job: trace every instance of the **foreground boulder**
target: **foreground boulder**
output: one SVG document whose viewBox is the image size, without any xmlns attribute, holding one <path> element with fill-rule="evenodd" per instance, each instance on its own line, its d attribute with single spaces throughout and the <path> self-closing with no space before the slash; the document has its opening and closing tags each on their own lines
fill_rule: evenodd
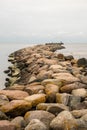
<svg viewBox="0 0 87 130">
<path fill-rule="evenodd" d="M 77 123 L 75 119 L 69 111 L 65 111 L 61 112 L 61 113 L 56 116 L 58 117 L 56 117 L 52 120 L 50 124 L 50 128 L 53 130 L 73 130 L 77 129 Z"/>
<path fill-rule="evenodd" d="M 9 104 L 3 105 L 0 109 L 0 110 L 8 115 L 12 116 L 13 117 L 18 116 L 24 114 L 24 113 L 32 108 L 32 104 L 31 103 L 24 100 L 14 100 L 8 103 Z"/>
<path fill-rule="evenodd" d="M 49 128 L 50 123 L 53 119 L 55 116 L 52 114 L 46 111 L 41 110 L 37 110 L 35 111 L 30 111 L 25 114 L 24 118 L 27 123 L 27 124 L 33 119 L 37 119 L 44 123 L 46 125 L 47 129 L 48 130 Z"/>
</svg>

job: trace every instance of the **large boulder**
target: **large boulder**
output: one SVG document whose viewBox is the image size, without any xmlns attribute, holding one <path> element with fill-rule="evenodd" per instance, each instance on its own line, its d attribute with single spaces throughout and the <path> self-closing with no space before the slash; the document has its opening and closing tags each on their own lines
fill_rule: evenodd
<svg viewBox="0 0 87 130">
<path fill-rule="evenodd" d="M 60 113 L 56 116 L 58 117 L 56 117 L 52 120 L 50 124 L 50 128 L 53 130 L 76 130 L 77 128 L 77 123 L 75 119 L 69 111 L 64 111 Z"/>
<path fill-rule="evenodd" d="M 2 94 L 7 96 L 10 100 L 15 100 L 13 99 L 18 100 L 20 100 L 21 98 L 21 100 L 30 95 L 26 92 L 19 90 L 0 90 L 0 96 Z"/>
<path fill-rule="evenodd" d="M 24 118 L 27 123 L 28 123 L 33 119 L 37 119 L 41 121 L 45 124 L 48 129 L 49 129 L 50 122 L 52 121 L 55 116 L 52 114 L 46 111 L 38 110 L 34 111 L 29 111 L 25 114 Z"/>
<path fill-rule="evenodd" d="M 7 104 L 2 106 L 1 108 L 0 106 L 0 110 L 10 116 L 14 117 L 24 114 L 24 113 L 32 108 L 32 104 L 31 103 L 24 100 L 13 100 Z"/>
</svg>

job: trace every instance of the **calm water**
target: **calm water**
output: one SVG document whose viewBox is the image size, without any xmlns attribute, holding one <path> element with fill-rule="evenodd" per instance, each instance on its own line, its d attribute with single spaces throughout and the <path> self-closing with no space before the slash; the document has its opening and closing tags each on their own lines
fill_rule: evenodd
<svg viewBox="0 0 87 130">
<path fill-rule="evenodd" d="M 7 60 L 8 60 L 8 55 L 13 52 L 19 49 L 26 47 L 31 46 L 30 44 L 0 44 L 0 58 L 1 56 L 0 61 L 1 65 L 0 66 L 0 73 L 1 71 L 0 78 L 0 89 L 4 88 L 4 84 L 6 76 L 3 72 L 5 70 L 6 70 L 9 64 Z M 73 55 L 75 58 L 79 58 L 83 57 L 87 58 L 87 44 L 77 44 L 73 43 L 75 44 L 71 44 L 69 43 L 70 44 L 66 43 L 65 44 L 66 49 L 60 50 L 57 52 L 64 53 L 66 55 Z"/>
</svg>

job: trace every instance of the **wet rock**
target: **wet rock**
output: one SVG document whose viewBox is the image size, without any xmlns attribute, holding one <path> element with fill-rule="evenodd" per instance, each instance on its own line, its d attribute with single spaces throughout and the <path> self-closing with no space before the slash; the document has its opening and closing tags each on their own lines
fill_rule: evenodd
<svg viewBox="0 0 87 130">
<path fill-rule="evenodd" d="M 0 120 L 8 120 L 8 117 L 5 115 L 6 114 L 1 111 L 0 112 Z"/>
<path fill-rule="evenodd" d="M 64 93 L 57 93 L 56 96 L 56 101 L 57 103 L 61 103 L 67 106 L 69 102 L 69 100 L 70 94 Z"/>
<path fill-rule="evenodd" d="M 25 130 L 48 130 L 45 125 L 44 123 L 37 119 L 32 119 L 28 125 L 26 126 Z"/>
<path fill-rule="evenodd" d="M 49 129 L 50 122 L 52 121 L 55 116 L 52 114 L 46 111 L 38 110 L 34 111 L 30 111 L 25 114 L 24 118 L 27 123 L 28 123 L 33 119 L 37 119 L 44 123 L 48 129 L 47 130 Z"/>
<path fill-rule="evenodd" d="M 87 93 L 86 89 L 82 88 L 78 89 L 72 91 L 72 95 L 77 96 L 84 98 L 86 97 Z"/>
<path fill-rule="evenodd" d="M 1 120 L 0 123 L 0 130 L 16 130 L 15 126 L 10 123 L 10 121 L 5 120 Z"/>
<path fill-rule="evenodd" d="M 87 59 L 85 58 L 82 58 L 78 59 L 77 63 L 78 67 L 86 67 L 87 65 Z"/>
<path fill-rule="evenodd" d="M 10 100 L 17 99 L 23 99 L 28 96 L 30 95 L 26 92 L 19 90 L 0 90 L 0 94 L 6 95 Z"/>
<path fill-rule="evenodd" d="M 2 106 L 1 108 L 0 106 L 0 110 L 10 116 L 14 117 L 19 116 L 23 114 L 27 111 L 31 109 L 32 108 L 32 104 L 31 103 L 24 100 L 12 100 L 11 102 L 7 103 L 7 104 Z"/>
<path fill-rule="evenodd" d="M 26 124 L 26 123 L 23 117 L 21 116 L 17 116 L 19 117 L 15 117 L 11 122 L 11 124 L 13 124 L 17 129 L 21 129 L 25 128 Z"/>
<path fill-rule="evenodd" d="M 55 102 L 56 98 L 56 93 L 60 92 L 59 91 L 59 87 L 57 85 L 51 84 L 47 84 L 45 87 L 45 92 L 47 97 L 47 101 L 51 103 L 54 102 Z"/>
<path fill-rule="evenodd" d="M 2 95 L 1 93 L 0 98 L 0 107 L 3 105 L 7 104 L 8 102 L 9 104 L 9 100 L 6 95 Z"/>
<path fill-rule="evenodd" d="M 70 96 L 69 102 L 69 106 L 71 110 L 78 109 L 79 109 L 81 101 L 81 97 L 77 96 Z"/>
<path fill-rule="evenodd" d="M 69 111 L 64 111 L 60 113 L 51 121 L 50 126 L 50 128 L 53 130 L 72 130 L 70 129 L 74 130 L 77 129 L 77 123 L 75 119 Z"/>
<path fill-rule="evenodd" d="M 34 94 L 25 98 L 26 101 L 31 102 L 33 107 L 40 103 L 44 103 L 46 100 L 46 95 L 44 94 Z"/>
<path fill-rule="evenodd" d="M 75 58 L 71 55 L 67 55 L 69 56 L 65 56 L 65 60 L 70 60 L 70 61 L 74 59 Z"/>
</svg>

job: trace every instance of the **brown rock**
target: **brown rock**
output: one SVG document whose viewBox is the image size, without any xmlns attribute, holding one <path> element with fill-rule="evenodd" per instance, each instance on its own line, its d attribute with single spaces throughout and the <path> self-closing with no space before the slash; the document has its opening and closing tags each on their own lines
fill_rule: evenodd
<svg viewBox="0 0 87 130">
<path fill-rule="evenodd" d="M 65 81 L 65 83 L 72 83 L 80 80 L 72 75 L 73 74 L 67 73 L 56 73 L 52 75 L 52 77 L 59 80 L 60 81 Z"/>
<path fill-rule="evenodd" d="M 51 103 L 54 102 L 55 102 L 56 97 L 56 93 L 60 92 L 59 91 L 59 87 L 57 85 L 51 84 L 47 84 L 45 87 L 45 92 L 47 97 L 47 101 Z"/>
<path fill-rule="evenodd" d="M 75 130 L 77 130 L 77 123 L 75 119 L 69 111 L 64 111 L 60 113 L 56 116 L 58 117 L 56 117 L 52 120 L 50 124 L 50 128 L 53 130 L 72 130 L 70 129 Z"/>
<path fill-rule="evenodd" d="M 68 105 L 69 101 L 70 94 L 64 93 L 57 93 L 56 96 L 56 101 L 57 103 L 61 103 L 65 105 Z"/>
<path fill-rule="evenodd" d="M 5 120 L 1 120 L 0 123 L 0 130 L 16 130 L 15 126 L 10 123 L 9 121 Z"/>
<path fill-rule="evenodd" d="M 44 123 L 49 130 L 50 121 L 51 122 L 55 116 L 52 114 L 46 111 L 38 110 L 35 111 L 30 111 L 25 114 L 24 118 L 27 123 L 28 123 L 33 119 L 37 119 Z"/>
<path fill-rule="evenodd" d="M 7 103 L 9 103 L 9 100 L 6 95 L 0 95 L 0 108 L 3 104 L 4 105 Z"/>
<path fill-rule="evenodd" d="M 3 105 L 0 109 L 0 110 L 8 115 L 13 117 L 18 116 L 25 113 L 26 111 L 30 110 L 32 106 L 31 103 L 24 100 L 14 100 L 10 102 L 5 105 Z"/>
<path fill-rule="evenodd" d="M 82 88 L 86 88 L 87 86 L 86 85 L 79 82 L 75 82 L 75 83 L 64 85 L 64 86 L 60 88 L 61 92 L 65 92 L 69 93 L 70 92 L 71 94 L 72 90 Z"/>
<path fill-rule="evenodd" d="M 28 125 L 26 126 L 25 130 L 48 130 L 45 125 L 44 123 L 37 119 L 32 119 Z"/>
<path fill-rule="evenodd" d="M 11 122 L 11 124 L 15 126 L 17 129 L 21 129 L 25 127 L 26 125 L 26 123 L 23 117 L 21 116 L 17 116 L 19 117 L 15 117 Z"/>
<path fill-rule="evenodd" d="M 29 86 L 30 85 L 26 86 L 25 91 L 29 93 L 30 95 L 35 94 L 37 94 L 41 92 L 41 91 L 44 92 L 44 86 L 40 85 L 31 85 Z"/>
<path fill-rule="evenodd" d="M 5 90 L 8 90 L 6 89 L 11 90 L 24 90 L 25 86 L 24 85 L 14 84 L 14 85 L 6 88 Z"/>
<path fill-rule="evenodd" d="M 18 90 L 0 90 L 0 94 L 6 95 L 10 100 L 17 99 L 17 100 L 20 99 L 18 100 L 23 99 L 26 97 L 30 95 L 26 92 Z"/>
<path fill-rule="evenodd" d="M 7 120 L 9 118 L 5 115 L 6 114 L 1 111 L 0 112 L 0 120 Z"/>
<path fill-rule="evenodd" d="M 78 89 L 72 91 L 72 95 L 77 96 L 81 96 L 79 97 L 85 98 L 87 94 L 87 93 L 86 89 L 82 88 Z"/>
<path fill-rule="evenodd" d="M 72 115 L 76 118 L 79 118 L 86 114 L 87 114 L 87 109 L 83 109 L 81 110 L 75 110 L 71 111 Z"/>
<path fill-rule="evenodd" d="M 46 95 L 44 94 L 33 94 L 33 95 L 26 97 L 25 100 L 32 103 L 32 106 L 35 106 L 40 103 L 44 103 L 46 100 Z"/>
</svg>

